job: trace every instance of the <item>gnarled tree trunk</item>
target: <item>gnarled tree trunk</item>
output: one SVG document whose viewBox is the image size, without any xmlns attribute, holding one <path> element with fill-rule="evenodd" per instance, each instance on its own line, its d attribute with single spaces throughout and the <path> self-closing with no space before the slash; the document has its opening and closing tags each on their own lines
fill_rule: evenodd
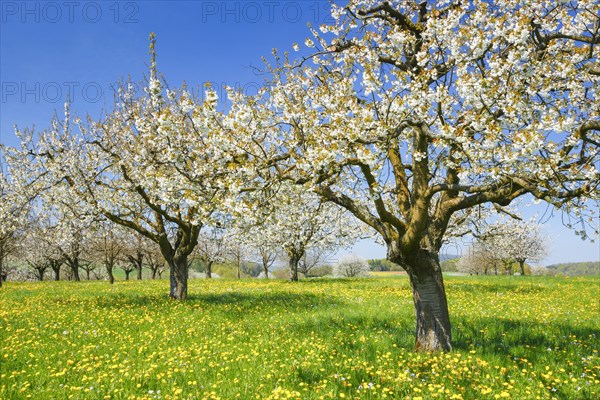
<svg viewBox="0 0 600 400">
<path fill-rule="evenodd" d="M 407 271 L 412 289 L 416 321 L 416 351 L 451 351 L 451 327 L 442 273 L 437 253 L 430 252 L 426 250 L 420 250 L 415 254 L 407 257 L 403 257 L 389 260 L 400 265 Z"/>
</svg>

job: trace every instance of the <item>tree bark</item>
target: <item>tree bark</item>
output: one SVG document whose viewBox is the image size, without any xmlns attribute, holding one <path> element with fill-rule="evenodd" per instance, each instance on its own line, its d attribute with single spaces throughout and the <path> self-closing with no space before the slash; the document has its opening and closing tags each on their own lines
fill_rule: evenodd
<svg viewBox="0 0 600 400">
<path fill-rule="evenodd" d="M 521 276 L 524 276 L 525 274 L 525 268 L 524 270 L 525 260 L 523 259 L 519 259 L 516 261 L 518 261 L 520 268 Z"/>
<path fill-rule="evenodd" d="M 300 259 L 295 253 L 292 253 L 289 257 L 290 278 L 290 280 L 296 282 L 299 280 L 298 273 L 298 266 Z"/>
<path fill-rule="evenodd" d="M 158 269 L 153 267 L 151 270 L 151 279 L 154 280 L 156 279 L 157 270 Z"/>
<path fill-rule="evenodd" d="M 187 256 L 181 256 L 179 257 L 175 257 L 168 261 L 170 269 L 170 298 L 178 300 L 183 300 L 187 299 L 187 292 L 188 270 Z"/>
<path fill-rule="evenodd" d="M 60 279 L 60 275 L 61 263 L 56 263 L 56 262 L 51 265 L 51 269 L 53 270 L 54 274 L 54 279 L 55 281 L 59 281 Z"/>
<path fill-rule="evenodd" d="M 69 263 L 72 273 L 72 280 L 76 281 L 80 281 L 79 268 L 79 263 L 77 259 L 76 259 L 72 261 L 74 262 Z"/>
<path fill-rule="evenodd" d="M 45 269 L 38 268 L 37 270 L 38 274 L 38 279 L 39 281 L 43 281 L 44 277 L 44 275 Z"/>
<path fill-rule="evenodd" d="M 448 306 L 438 254 L 425 250 L 419 250 L 416 254 L 398 259 L 388 259 L 404 267 L 408 274 L 413 294 L 416 322 L 416 342 L 415 347 L 417 351 L 451 351 L 451 326 L 449 317 Z"/>
<path fill-rule="evenodd" d="M 113 272 L 113 267 L 107 265 L 106 267 L 106 271 L 108 276 L 109 282 L 110 284 L 114 284 L 115 280 Z"/>
<path fill-rule="evenodd" d="M 206 264 L 206 270 L 205 272 L 206 278 L 212 278 L 212 267 L 213 261 L 208 261 Z"/>
<path fill-rule="evenodd" d="M 137 280 L 142 280 L 143 255 L 141 252 L 137 252 L 134 256 L 129 255 L 128 258 L 130 262 L 134 267 L 137 273 Z"/>
</svg>

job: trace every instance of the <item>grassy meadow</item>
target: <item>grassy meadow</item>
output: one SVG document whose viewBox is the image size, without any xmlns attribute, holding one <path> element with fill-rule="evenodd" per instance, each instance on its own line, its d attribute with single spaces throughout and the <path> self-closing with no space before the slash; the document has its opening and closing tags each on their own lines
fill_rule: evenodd
<svg viewBox="0 0 600 400">
<path fill-rule="evenodd" d="M 348 280 L 313 279 L 295 283 L 273 280 L 191 280 L 187 302 L 175 302 L 167 299 L 168 280 L 117 282 L 113 287 L 105 282 L 73 282 L 7 283 L 0 291 L 0 399 L 385 399 L 600 399 L 600 278 L 514 277 L 446 277 L 446 283 L 453 328 L 454 349 L 451 353 L 428 354 L 412 352 L 414 320 L 411 294 L 406 276 Z"/>
</svg>

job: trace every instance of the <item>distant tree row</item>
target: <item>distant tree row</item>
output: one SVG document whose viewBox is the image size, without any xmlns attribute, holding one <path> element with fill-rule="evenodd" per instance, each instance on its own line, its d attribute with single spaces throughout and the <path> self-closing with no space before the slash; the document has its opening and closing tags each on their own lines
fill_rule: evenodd
<svg viewBox="0 0 600 400">
<path fill-rule="evenodd" d="M 464 273 L 479 275 L 511 275 L 516 272 L 522 275 L 531 274 L 531 269 L 525 262 L 539 262 L 547 255 L 549 238 L 542 232 L 540 225 L 533 222 L 521 222 L 513 220 L 499 222 L 487 227 L 486 231 L 476 236 L 466 255 L 462 256 L 456 263 L 457 270 Z"/>
</svg>

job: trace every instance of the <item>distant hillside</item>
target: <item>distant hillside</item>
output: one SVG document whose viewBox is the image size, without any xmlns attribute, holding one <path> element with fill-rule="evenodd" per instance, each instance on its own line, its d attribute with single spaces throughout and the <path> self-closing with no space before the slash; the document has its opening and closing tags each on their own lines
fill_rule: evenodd
<svg viewBox="0 0 600 400">
<path fill-rule="evenodd" d="M 600 261 L 593 261 L 591 262 L 585 262 L 569 263 L 555 264 L 547 267 L 549 275 L 563 275 L 572 276 L 595 275 L 600 275 Z"/>
<path fill-rule="evenodd" d="M 453 260 L 459 259 L 461 256 L 453 254 L 449 254 L 443 253 L 439 255 L 439 258 L 440 262 L 448 261 Z"/>
<path fill-rule="evenodd" d="M 370 266 L 371 271 L 404 271 L 401 267 L 385 259 L 371 259 L 367 260 Z M 441 267 L 444 272 L 453 272 L 457 271 L 456 264 L 460 258 L 459 256 L 450 254 L 440 254 L 440 261 Z"/>
</svg>

